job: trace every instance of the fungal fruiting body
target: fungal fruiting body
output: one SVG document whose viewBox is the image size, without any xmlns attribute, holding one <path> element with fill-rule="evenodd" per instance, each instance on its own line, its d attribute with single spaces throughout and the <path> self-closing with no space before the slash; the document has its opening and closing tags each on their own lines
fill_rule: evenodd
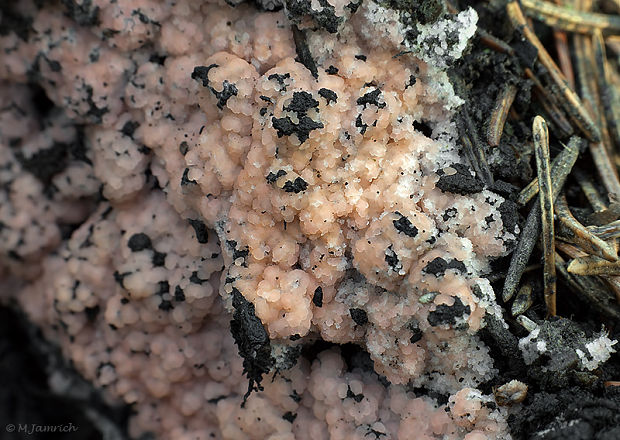
<svg viewBox="0 0 620 440">
<path fill-rule="evenodd" d="M 0 34 L 5 61 L 0 68 L 0 95 L 9 105 L 1 110 L 2 198 L 2 270 L 13 275 L 4 281 L 48 338 L 57 341 L 79 371 L 110 396 L 136 405 L 131 434 L 153 431 L 163 438 L 289 439 L 320 438 L 406 438 L 415 431 L 419 438 L 508 439 L 505 411 L 475 388 L 496 373 L 486 347 L 476 336 L 487 315 L 502 316 L 489 282 L 482 277 L 489 269 L 489 259 L 507 254 L 517 234 L 515 204 L 492 190 L 461 157 L 454 117 L 461 104 L 443 69 L 461 55 L 475 29 L 476 13 L 470 8 L 437 27 L 420 27 L 417 41 L 400 45 L 407 28 L 398 13 L 373 2 L 288 1 L 281 12 L 260 12 L 245 3 L 233 7 L 222 2 L 94 0 L 45 5 L 25 0 L 18 8 L 32 23 L 25 33 Z M 299 353 L 318 339 L 336 344 L 355 344 L 360 354 L 347 363 L 336 346 L 309 359 Z M 63 167 L 36 174 L 27 160 L 53 151 L 62 158 Z M 52 110 L 40 115 L 28 106 L 27 81 L 35 82 Z M 238 380 L 245 372 L 251 386 Z"/>
</svg>

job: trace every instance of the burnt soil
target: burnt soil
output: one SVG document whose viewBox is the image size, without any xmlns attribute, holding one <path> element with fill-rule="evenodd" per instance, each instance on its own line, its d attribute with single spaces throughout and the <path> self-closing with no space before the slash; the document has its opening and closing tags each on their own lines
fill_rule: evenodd
<svg viewBox="0 0 620 440">
<path fill-rule="evenodd" d="M 557 439 L 610 440 L 620 438 L 620 387 L 604 385 L 605 381 L 620 379 L 620 356 L 616 353 L 601 368 L 589 373 L 577 372 L 559 345 L 550 350 L 548 355 L 528 366 L 524 362 L 518 347 L 518 338 L 528 334 L 510 315 L 510 303 L 504 304 L 498 299 L 504 308 L 504 317 L 510 328 L 506 330 L 490 320 L 480 334 L 489 347 L 500 375 L 480 387 L 483 392 L 491 393 L 494 388 L 516 378 L 528 385 L 529 391 L 521 409 L 507 419 L 514 439 Z M 474 124 L 459 123 L 459 131 L 478 141 L 489 157 L 491 149 L 486 142 L 486 131 L 496 98 L 507 84 L 514 84 L 519 89 L 513 107 L 515 115 L 508 118 L 500 143 L 498 159 L 489 165 L 496 185 L 500 182 L 505 191 L 494 190 L 513 201 L 516 193 L 535 177 L 535 164 L 531 142 L 531 123 L 536 114 L 545 114 L 540 103 L 532 98 L 532 83 L 524 77 L 524 68 L 530 68 L 535 73 L 539 72 L 535 48 L 527 42 L 519 31 L 513 31 L 504 12 L 505 2 L 461 2 L 457 5 L 461 10 L 471 5 L 478 11 L 480 28 L 510 45 L 514 51 L 513 56 L 492 50 L 483 44 L 478 32 L 468 54 L 451 69 L 450 76 L 459 95 L 467 100 L 465 117 L 470 117 Z M 607 314 L 596 309 L 574 292 L 559 277 L 558 282 L 558 315 L 565 318 L 545 320 L 546 311 L 542 291 L 542 269 L 523 276 L 534 286 L 534 304 L 524 315 L 540 324 L 544 323 L 556 340 L 570 343 L 581 337 L 589 337 L 599 333 L 604 326 L 612 340 L 620 337 L 618 323 Z M 586 218 L 592 211 L 573 178 L 570 175 L 564 188 L 573 212 Z M 502 292 L 503 278 L 496 276 L 507 271 L 510 260 L 509 256 L 493 262 L 493 272 L 490 276 L 495 292 Z M 550 148 L 552 157 L 562 149 L 560 142 L 566 143 L 569 136 L 550 125 Z M 549 28 L 536 24 L 535 31 L 551 55 L 555 57 L 553 37 Z M 581 153 L 576 166 L 589 175 L 597 176 L 591 156 L 586 151 Z M 514 210 L 514 219 L 521 227 L 531 207 L 531 203 L 520 210 Z M 535 249 L 529 264 L 539 263 L 543 260 L 539 249 Z M 607 193 L 600 187 L 601 194 Z"/>
</svg>

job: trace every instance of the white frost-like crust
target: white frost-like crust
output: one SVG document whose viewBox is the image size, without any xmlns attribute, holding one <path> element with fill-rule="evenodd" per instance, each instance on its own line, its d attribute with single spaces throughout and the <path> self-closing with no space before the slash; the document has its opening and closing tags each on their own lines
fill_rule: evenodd
<svg viewBox="0 0 620 440">
<path fill-rule="evenodd" d="M 599 367 L 599 365 L 605 362 L 610 358 L 611 354 L 617 351 L 612 347 L 619 342 L 616 340 L 610 340 L 606 334 L 601 334 L 599 337 L 590 342 L 585 345 L 588 353 L 587 354 L 578 349 L 576 351 L 582 363 L 583 367 L 591 371 Z"/>
<path fill-rule="evenodd" d="M 419 33 L 416 38 L 417 46 L 412 46 L 414 52 L 424 60 L 438 68 L 443 69 L 447 67 L 456 60 L 461 57 L 468 44 L 469 40 L 475 33 L 478 16 L 475 10 L 471 7 L 455 15 L 424 25 L 417 25 L 417 29 Z"/>
</svg>

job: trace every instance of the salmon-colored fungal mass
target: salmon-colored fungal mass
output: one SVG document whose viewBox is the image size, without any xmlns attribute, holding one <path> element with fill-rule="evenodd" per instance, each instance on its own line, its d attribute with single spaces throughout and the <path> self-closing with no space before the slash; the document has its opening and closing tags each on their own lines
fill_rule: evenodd
<svg viewBox="0 0 620 440">
<path fill-rule="evenodd" d="M 259 6 L 220 1 L 170 0 L 64 0 L 43 5 L 29 0 L 15 6 L 32 21 L 29 29 L 0 34 L 0 101 L 0 266 L 2 297 L 14 297 L 87 379 L 105 390 L 107 398 L 134 404 L 131 435 L 152 431 L 161 439 L 365 439 L 506 439 L 506 413 L 476 387 L 496 373 L 488 349 L 476 336 L 486 314 L 502 316 L 487 279 L 490 258 L 506 255 L 519 232 L 514 220 L 514 207 L 471 170 L 461 154 L 454 117 L 463 101 L 455 94 L 443 69 L 465 49 L 478 17 L 471 8 L 437 26 L 421 28 L 416 48 L 405 45 L 399 14 L 372 1 L 301 0 L 258 2 Z M 335 346 L 308 358 L 300 353 L 318 340 L 361 347 L 351 359 Z M 50 109 L 34 108 L 33 87 L 35 83 Z M 452 33 L 449 45 L 442 38 L 441 29 Z M 50 169 L 37 166 L 49 155 Z"/>
</svg>

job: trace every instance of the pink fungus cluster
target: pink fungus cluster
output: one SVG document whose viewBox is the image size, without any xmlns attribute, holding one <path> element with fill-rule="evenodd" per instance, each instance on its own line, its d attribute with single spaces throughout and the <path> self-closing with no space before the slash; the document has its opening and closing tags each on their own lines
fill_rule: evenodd
<svg viewBox="0 0 620 440">
<path fill-rule="evenodd" d="M 475 388 L 495 374 L 488 350 L 476 335 L 486 314 L 500 315 L 491 286 L 483 276 L 489 269 L 489 258 L 505 255 L 517 234 L 512 203 L 490 189 L 462 160 L 453 116 L 461 103 L 440 67 L 402 52 L 403 27 L 396 13 L 369 1 L 288 1 L 280 12 L 257 11 L 256 6 L 223 1 L 157 0 L 67 0 L 43 4 L 28 0 L 14 5 L 29 25 L 0 34 L 3 62 L 0 66 L 0 272 L 3 297 L 13 296 L 79 371 L 109 396 L 134 405 L 131 435 L 152 431 L 162 438 L 280 439 L 409 439 L 508 439 L 505 411 Z M 318 340 L 359 346 L 370 358 L 348 362 L 336 347 L 308 358 L 299 354 Z M 476 18 L 471 9 L 462 32 L 465 44 Z M 278 3 L 262 3 L 262 9 L 278 9 Z"/>
</svg>

